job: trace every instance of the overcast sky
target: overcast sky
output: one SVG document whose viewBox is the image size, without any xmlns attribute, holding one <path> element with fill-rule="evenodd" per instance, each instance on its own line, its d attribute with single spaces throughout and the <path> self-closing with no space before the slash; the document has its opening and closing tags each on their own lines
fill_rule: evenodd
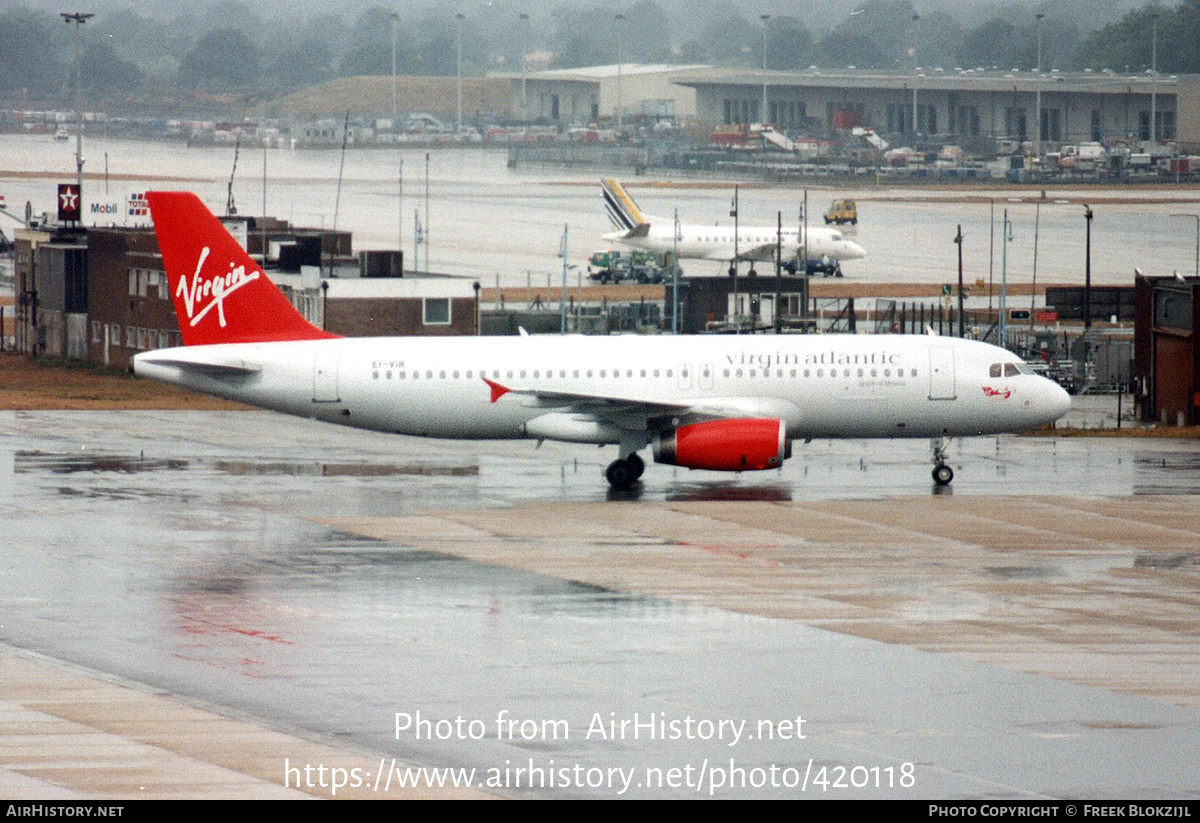
<svg viewBox="0 0 1200 823">
<path fill-rule="evenodd" d="M 364 9 L 374 6 L 392 7 L 403 15 L 424 13 L 430 9 L 439 9 L 449 16 L 458 11 L 469 16 L 492 17 L 496 15 L 528 13 L 535 21 L 548 19 L 553 9 L 560 6 L 579 8 L 607 7 L 616 12 L 630 8 L 638 0 L 463 0 L 459 2 L 342 0 L 333 5 L 326 0 L 239 0 L 265 20 L 278 20 L 284 15 L 316 16 L 336 13 L 351 21 Z M 826 0 L 803 2 L 799 0 L 655 0 L 672 19 L 680 37 L 701 29 L 711 19 L 735 11 L 752 20 L 763 13 L 794 16 L 816 32 L 828 29 L 862 6 L 865 0 Z M 171 19 L 183 14 L 190 18 L 199 6 L 213 7 L 227 0 L 0 0 L 0 8 L 33 8 L 53 13 L 64 11 L 102 12 L 107 9 L 130 7 L 140 14 Z M 994 16 L 1007 16 L 1024 10 L 1031 15 L 1035 6 L 1051 17 L 1058 8 L 1065 14 L 1082 4 L 1075 0 L 913 0 L 918 13 L 944 12 L 955 16 L 966 26 Z M 1144 0 L 1088 0 L 1086 6 L 1103 13 L 1118 16 L 1131 8 L 1144 5 Z M 1177 0 L 1163 0 L 1162 5 L 1175 5 Z"/>
</svg>

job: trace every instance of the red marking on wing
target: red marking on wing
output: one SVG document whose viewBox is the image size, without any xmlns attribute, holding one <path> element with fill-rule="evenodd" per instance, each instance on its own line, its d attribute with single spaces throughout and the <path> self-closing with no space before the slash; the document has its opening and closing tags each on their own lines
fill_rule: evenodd
<svg viewBox="0 0 1200 823">
<path fill-rule="evenodd" d="M 491 397 L 490 402 L 495 403 L 505 394 L 512 390 L 484 377 L 483 380 L 489 387 L 491 391 Z"/>
</svg>

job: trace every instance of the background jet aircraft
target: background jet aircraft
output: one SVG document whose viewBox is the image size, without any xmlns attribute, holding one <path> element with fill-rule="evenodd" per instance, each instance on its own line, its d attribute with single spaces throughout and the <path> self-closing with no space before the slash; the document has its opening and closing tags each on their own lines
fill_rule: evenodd
<svg viewBox="0 0 1200 823">
<path fill-rule="evenodd" d="M 795 259 L 807 237 L 806 257 L 810 260 L 826 259 L 837 262 L 863 258 L 867 253 L 860 245 L 846 238 L 840 230 L 822 227 L 809 227 L 806 233 L 797 227 L 783 227 L 781 236 L 777 226 L 739 226 L 736 231 L 731 227 L 680 223 L 677 237 L 673 220 L 649 217 L 643 213 L 619 181 L 611 179 L 602 179 L 602 192 L 607 214 L 617 231 L 603 235 L 605 240 L 636 249 L 654 252 L 660 254 L 677 250 L 679 257 L 727 262 L 740 261 L 774 261 L 778 243 L 784 261 Z"/>
</svg>

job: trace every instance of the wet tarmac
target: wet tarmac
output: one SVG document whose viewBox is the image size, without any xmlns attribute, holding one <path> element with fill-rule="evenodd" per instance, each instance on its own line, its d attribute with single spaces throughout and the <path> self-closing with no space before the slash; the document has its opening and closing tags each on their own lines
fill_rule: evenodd
<svg viewBox="0 0 1200 823">
<path fill-rule="evenodd" d="M 1200 618 L 1200 444 L 1148 439 L 980 438 L 953 444 L 953 491 L 934 493 L 926 442 L 816 442 L 801 447 L 781 471 L 731 476 L 650 466 L 639 489 L 612 495 L 601 478 L 611 451 L 559 444 L 446 442 L 381 436 L 258 412 L 4 412 L 0 414 L 0 643 L 289 736 L 272 743 L 282 787 L 286 768 L 312 756 L 302 741 L 334 744 L 346 768 L 357 762 L 472 769 L 471 786 L 503 797 L 975 797 L 1196 798 L 1200 793 L 1200 653 L 1194 642 Z M 6 756 L 0 768 L 21 773 L 21 762 Z"/>
</svg>

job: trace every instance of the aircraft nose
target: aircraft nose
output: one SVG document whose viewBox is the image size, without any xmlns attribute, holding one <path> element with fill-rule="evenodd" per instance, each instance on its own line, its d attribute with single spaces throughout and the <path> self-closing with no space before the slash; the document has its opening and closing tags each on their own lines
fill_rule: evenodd
<svg viewBox="0 0 1200 823">
<path fill-rule="evenodd" d="M 860 259 L 865 258 L 867 254 L 864 248 L 858 244 L 852 241 L 846 241 L 847 243 L 848 254 L 847 259 Z"/>
<path fill-rule="evenodd" d="M 1045 390 L 1046 397 L 1045 406 L 1049 423 L 1053 422 L 1064 416 L 1071 406 L 1071 399 L 1069 394 L 1057 383 L 1047 378 L 1043 378 L 1046 382 Z"/>
</svg>

